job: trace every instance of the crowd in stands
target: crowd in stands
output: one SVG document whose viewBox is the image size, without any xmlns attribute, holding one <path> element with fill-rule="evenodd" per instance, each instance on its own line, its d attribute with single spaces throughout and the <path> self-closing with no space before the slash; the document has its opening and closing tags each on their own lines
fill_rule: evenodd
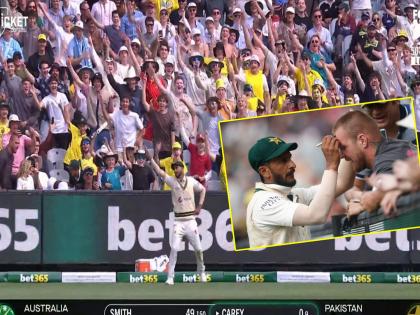
<svg viewBox="0 0 420 315">
<path fill-rule="evenodd" d="M 323 0 L 245 0 L 195 0 L 87 0 L 3 0 L 11 17 L 27 16 L 27 28 L 16 30 L 15 25 L 4 23 L 0 43 L 0 189 L 152 190 L 169 189 L 160 182 L 147 161 L 152 156 L 172 176 L 172 162 L 182 161 L 187 172 L 211 190 L 225 190 L 225 171 L 223 166 L 218 127 L 218 121 L 409 96 L 415 97 L 417 121 L 420 125 L 420 67 L 411 63 L 412 47 L 419 45 L 420 27 L 414 16 L 419 0 Z"/>
</svg>

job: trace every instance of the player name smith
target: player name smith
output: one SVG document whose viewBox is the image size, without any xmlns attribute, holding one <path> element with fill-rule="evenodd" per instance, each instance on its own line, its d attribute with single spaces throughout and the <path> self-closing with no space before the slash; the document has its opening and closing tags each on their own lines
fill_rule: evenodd
<svg viewBox="0 0 420 315">
<path fill-rule="evenodd" d="M 26 304 L 24 310 L 24 312 L 40 313 L 60 313 L 69 312 L 68 308 L 66 304 Z"/>
<path fill-rule="evenodd" d="M 325 312 L 328 313 L 362 313 L 363 311 L 363 305 L 361 304 L 325 304 L 324 309 Z"/>
</svg>

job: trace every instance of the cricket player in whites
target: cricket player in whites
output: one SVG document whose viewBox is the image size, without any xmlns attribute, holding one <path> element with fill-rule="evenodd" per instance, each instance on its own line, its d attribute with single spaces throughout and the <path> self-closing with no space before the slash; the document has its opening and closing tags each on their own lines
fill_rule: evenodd
<svg viewBox="0 0 420 315">
<path fill-rule="evenodd" d="M 161 169 L 155 161 L 151 159 L 152 166 L 158 175 L 163 179 L 165 183 L 171 187 L 171 192 L 174 214 L 175 215 L 174 222 L 171 249 L 169 261 L 169 269 L 166 284 L 170 285 L 174 285 L 174 275 L 178 249 L 183 238 L 185 236 L 194 248 L 197 264 L 197 270 L 200 275 L 201 282 L 207 282 L 204 265 L 203 254 L 197 224 L 195 217 L 199 214 L 205 198 L 206 190 L 199 182 L 192 177 L 184 175 L 184 164 L 180 161 L 175 161 L 171 166 L 175 173 L 175 177 L 169 176 L 166 172 Z M 195 206 L 194 192 L 199 192 L 200 194 L 198 205 Z"/>
</svg>

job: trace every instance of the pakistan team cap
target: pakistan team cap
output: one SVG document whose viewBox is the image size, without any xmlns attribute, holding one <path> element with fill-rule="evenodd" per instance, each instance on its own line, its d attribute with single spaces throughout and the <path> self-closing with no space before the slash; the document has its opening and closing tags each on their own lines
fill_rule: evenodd
<svg viewBox="0 0 420 315">
<path fill-rule="evenodd" d="M 272 136 L 270 137 L 266 137 L 258 140 L 257 143 L 252 146 L 248 154 L 248 159 L 251 166 L 257 173 L 259 166 L 279 156 L 288 151 L 294 150 L 298 147 L 297 143 L 286 143 L 281 139 L 277 137 Z"/>
</svg>

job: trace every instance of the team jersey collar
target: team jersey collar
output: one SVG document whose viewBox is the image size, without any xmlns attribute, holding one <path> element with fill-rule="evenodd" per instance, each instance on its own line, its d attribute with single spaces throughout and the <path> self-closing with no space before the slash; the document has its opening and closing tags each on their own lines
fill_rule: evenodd
<svg viewBox="0 0 420 315">
<path fill-rule="evenodd" d="M 286 196 L 291 193 L 292 187 L 288 187 L 275 184 L 265 184 L 261 182 L 257 182 L 255 186 L 256 191 L 260 191 L 260 190 L 273 192 L 280 193 L 283 195 L 287 195 Z"/>
</svg>

